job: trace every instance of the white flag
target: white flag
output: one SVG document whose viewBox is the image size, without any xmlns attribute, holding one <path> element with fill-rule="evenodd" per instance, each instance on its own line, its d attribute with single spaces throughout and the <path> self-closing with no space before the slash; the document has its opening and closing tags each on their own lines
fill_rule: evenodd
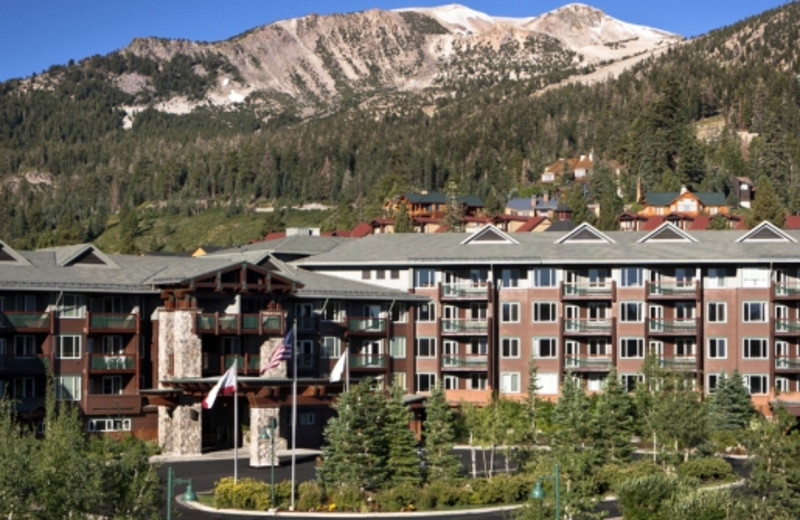
<svg viewBox="0 0 800 520">
<path fill-rule="evenodd" d="M 330 378 L 330 382 L 336 382 L 341 381 L 344 371 L 346 363 L 347 349 L 347 347 L 335 364 L 331 373 Z"/>
<path fill-rule="evenodd" d="M 223 395 L 232 393 L 236 391 L 237 383 L 237 377 L 238 365 L 235 361 L 234 363 L 219 380 L 204 399 L 202 403 L 203 408 L 210 409 L 214 404 L 217 396 L 220 391 L 222 391 Z"/>
</svg>

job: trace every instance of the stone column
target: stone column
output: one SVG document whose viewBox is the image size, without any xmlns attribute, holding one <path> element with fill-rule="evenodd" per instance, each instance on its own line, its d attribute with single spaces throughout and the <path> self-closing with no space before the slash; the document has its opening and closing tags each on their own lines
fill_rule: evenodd
<svg viewBox="0 0 800 520">
<path fill-rule="evenodd" d="M 158 339 L 159 351 L 158 372 L 159 388 L 165 387 L 160 380 L 179 378 L 199 378 L 202 374 L 202 340 L 192 331 L 196 313 L 190 310 L 168 311 L 161 308 L 158 312 Z M 168 410 L 164 407 L 159 407 L 158 430 L 159 442 L 166 454 L 173 455 L 200 454 L 202 447 L 202 420 L 201 403 L 195 399 L 183 396 L 174 410 Z"/>
<path fill-rule="evenodd" d="M 280 408 L 258 408 L 250 407 L 250 466 L 255 467 L 267 467 L 273 464 L 279 465 L 277 451 L 287 449 L 287 440 L 280 436 L 281 429 L 279 413 Z M 260 434 L 263 427 L 267 427 L 269 435 L 275 435 L 274 445 L 276 452 L 273 460 L 272 456 L 272 439 L 261 439 Z M 268 428 L 271 418 L 274 418 L 276 427 L 272 431 Z"/>
</svg>

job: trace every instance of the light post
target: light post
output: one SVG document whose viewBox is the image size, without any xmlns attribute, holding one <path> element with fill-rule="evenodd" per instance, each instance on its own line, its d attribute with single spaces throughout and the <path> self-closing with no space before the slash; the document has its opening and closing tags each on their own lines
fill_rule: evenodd
<svg viewBox="0 0 800 520">
<path fill-rule="evenodd" d="M 262 426 L 259 437 L 262 440 L 270 439 L 271 443 L 270 456 L 270 465 L 271 469 L 270 474 L 270 494 L 272 507 L 275 507 L 274 475 L 275 467 L 275 430 L 277 426 L 277 421 L 275 417 L 269 416 L 266 426 Z"/>
<path fill-rule="evenodd" d="M 560 520 L 560 468 L 557 462 L 554 467 L 554 475 L 547 475 L 538 478 L 534 488 L 530 494 L 531 498 L 539 500 L 543 499 L 545 495 L 542 485 L 542 480 L 545 478 L 553 478 L 555 485 L 555 519 Z"/>
<path fill-rule="evenodd" d="M 182 496 L 183 501 L 188 502 L 193 502 L 198 500 L 192 484 L 192 480 L 174 477 L 174 471 L 172 467 L 168 467 L 167 474 L 167 520 L 172 520 L 172 506 L 174 490 L 174 486 L 177 484 L 187 484 L 186 490 Z"/>
</svg>

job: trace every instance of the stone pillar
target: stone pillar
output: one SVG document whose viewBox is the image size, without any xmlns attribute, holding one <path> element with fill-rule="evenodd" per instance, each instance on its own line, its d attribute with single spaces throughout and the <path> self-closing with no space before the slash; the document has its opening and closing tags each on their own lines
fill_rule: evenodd
<svg viewBox="0 0 800 520">
<path fill-rule="evenodd" d="M 258 408 L 250 407 L 250 466 L 255 467 L 260 467 L 271 466 L 274 461 L 275 466 L 279 465 L 278 457 L 276 452 L 273 460 L 271 451 L 273 445 L 271 439 L 260 439 L 261 428 L 268 427 L 271 418 L 274 418 L 276 426 L 273 432 L 268 430 L 271 435 L 275 435 L 274 446 L 276 451 L 287 449 L 287 442 L 280 434 L 281 429 L 280 426 L 279 408 Z"/>
<path fill-rule="evenodd" d="M 261 344 L 259 351 L 262 367 L 263 368 L 268 363 L 272 356 L 273 351 L 277 348 L 283 339 L 284 338 L 270 338 Z M 288 361 L 282 361 L 277 367 L 270 369 L 263 374 L 261 377 L 273 379 L 290 377 L 288 374 L 288 369 L 289 365 Z"/>
<path fill-rule="evenodd" d="M 192 332 L 196 313 L 190 310 L 168 311 L 161 308 L 158 312 L 158 339 L 159 351 L 158 372 L 159 388 L 165 388 L 161 380 L 179 378 L 199 378 L 202 374 L 202 340 Z M 202 420 L 201 403 L 195 399 L 183 396 L 174 410 L 168 410 L 164 407 L 159 407 L 158 430 L 159 442 L 166 454 L 173 455 L 200 454 L 202 447 Z"/>
</svg>

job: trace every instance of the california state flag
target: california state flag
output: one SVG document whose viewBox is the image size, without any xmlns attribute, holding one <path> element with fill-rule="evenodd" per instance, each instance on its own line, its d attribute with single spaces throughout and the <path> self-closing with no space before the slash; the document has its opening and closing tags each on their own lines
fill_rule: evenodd
<svg viewBox="0 0 800 520">
<path fill-rule="evenodd" d="M 213 407 L 218 394 L 221 391 L 223 395 L 234 393 L 237 387 L 237 374 L 238 366 L 235 362 L 219 380 L 202 402 L 203 408 L 209 409 Z"/>
</svg>

